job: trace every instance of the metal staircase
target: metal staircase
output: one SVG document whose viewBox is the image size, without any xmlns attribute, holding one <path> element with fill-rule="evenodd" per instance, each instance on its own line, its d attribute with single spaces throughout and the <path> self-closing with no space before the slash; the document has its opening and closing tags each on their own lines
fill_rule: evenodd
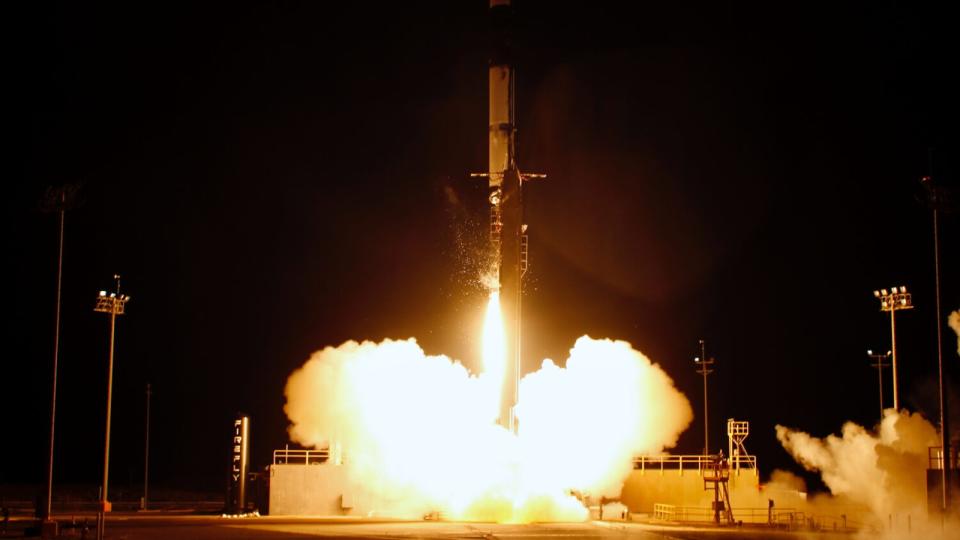
<svg viewBox="0 0 960 540">
<path fill-rule="evenodd" d="M 714 500 L 712 504 L 712 508 L 714 515 L 714 522 L 719 525 L 721 522 L 721 515 L 727 524 L 735 524 L 731 506 L 728 486 L 730 474 L 730 468 L 729 463 L 722 452 L 718 455 L 712 456 L 713 460 L 710 467 L 704 475 L 704 490 L 714 490 Z"/>
</svg>

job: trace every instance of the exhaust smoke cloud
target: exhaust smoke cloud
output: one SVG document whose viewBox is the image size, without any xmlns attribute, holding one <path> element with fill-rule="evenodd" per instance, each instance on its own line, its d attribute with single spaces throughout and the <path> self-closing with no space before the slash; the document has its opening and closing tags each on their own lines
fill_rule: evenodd
<svg viewBox="0 0 960 540">
<path fill-rule="evenodd" d="M 819 473 L 834 497 L 813 499 L 807 510 L 823 515 L 844 515 L 852 520 L 865 538 L 899 539 L 914 538 L 945 539 L 954 537 L 952 531 L 960 530 L 960 523 L 954 514 L 942 522 L 939 517 L 928 514 L 928 497 L 926 480 L 929 447 L 939 446 L 939 435 L 933 425 L 917 413 L 887 409 L 881 422 L 874 432 L 852 422 L 845 423 L 840 434 L 819 438 L 780 425 L 776 426 L 777 437 L 789 453 L 808 470 Z"/>
<path fill-rule="evenodd" d="M 633 453 L 658 453 L 674 445 L 693 417 L 689 402 L 674 386 L 668 374 L 626 342 L 582 337 L 576 341 L 563 368 L 547 358 L 539 370 L 522 378 L 517 413 L 519 428 L 516 435 L 496 424 L 504 367 L 489 357 L 502 353 L 493 324 L 503 324 L 488 308 L 485 332 L 484 373 L 472 374 L 456 359 L 426 354 L 414 339 L 349 342 L 317 352 L 287 380 L 285 411 L 291 423 L 288 431 L 293 441 L 312 448 L 343 448 L 343 465 L 352 485 L 361 486 L 369 494 L 373 507 L 391 515 L 418 518 L 436 511 L 451 519 L 515 522 L 585 520 L 588 512 L 577 495 L 617 497 L 631 467 Z"/>
<path fill-rule="evenodd" d="M 778 439 L 792 456 L 808 470 L 819 472 L 824 482 L 834 495 L 844 496 L 855 502 L 866 505 L 874 516 L 885 519 L 890 514 L 911 514 L 918 516 L 926 513 L 926 470 L 928 462 L 928 447 L 940 445 L 936 429 L 920 415 L 887 409 L 876 433 L 850 421 L 843 425 L 840 437 L 832 434 L 822 439 L 778 425 L 776 429 Z"/>
<path fill-rule="evenodd" d="M 824 482 L 835 497 L 834 501 L 817 500 L 815 505 L 820 512 L 832 508 L 840 508 L 849 503 L 863 506 L 867 511 L 868 528 L 861 532 L 883 538 L 950 538 L 960 527 L 957 515 L 952 515 L 942 522 L 938 517 L 928 515 L 927 469 L 929 465 L 929 447 L 940 447 L 940 437 L 936 428 L 918 413 L 911 413 L 907 410 L 897 411 L 891 408 L 884 411 L 884 418 L 874 431 L 851 422 L 843 425 L 840 436 L 832 435 L 820 438 L 780 425 L 776 426 L 777 438 L 788 452 L 809 471 L 819 472 Z M 960 355 L 960 310 L 949 315 L 949 324 L 958 337 L 958 355 Z"/>
<path fill-rule="evenodd" d="M 949 325 L 957 335 L 957 352 L 960 356 L 960 310 L 951 313 L 948 320 Z"/>
</svg>

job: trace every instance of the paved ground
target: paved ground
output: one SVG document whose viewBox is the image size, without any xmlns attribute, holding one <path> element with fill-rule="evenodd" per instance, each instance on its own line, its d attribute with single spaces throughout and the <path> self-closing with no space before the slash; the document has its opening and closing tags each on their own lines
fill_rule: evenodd
<svg viewBox="0 0 960 540">
<path fill-rule="evenodd" d="M 113 540 L 294 540 L 309 538 L 340 539 L 367 539 L 386 540 L 390 539 L 487 540 L 558 540 L 563 538 L 645 540 L 756 540 L 769 538 L 778 540 L 809 539 L 830 540 L 849 539 L 852 535 L 836 534 L 789 533 L 760 529 L 717 529 L 697 527 L 681 527 L 620 522 L 510 525 L 481 523 L 376 521 L 361 519 L 266 517 L 244 518 L 226 518 L 207 516 L 138 513 L 116 514 L 108 516 L 106 538 Z M 95 516 L 57 516 L 66 526 L 61 529 L 61 538 L 94 538 Z M 24 536 L 26 522 L 22 521 L 8 531 L 8 537 Z M 92 526 L 87 532 L 70 526 L 74 521 L 81 525 L 86 518 Z"/>
</svg>

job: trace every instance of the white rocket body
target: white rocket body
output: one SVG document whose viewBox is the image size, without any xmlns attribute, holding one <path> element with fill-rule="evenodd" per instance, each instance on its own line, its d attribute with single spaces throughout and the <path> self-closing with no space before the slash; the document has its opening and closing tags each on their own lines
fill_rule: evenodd
<svg viewBox="0 0 960 540">
<path fill-rule="evenodd" d="M 523 222 L 522 180 L 516 162 L 515 74 L 510 51 L 509 31 L 511 8 L 509 0 L 490 0 L 491 23 L 494 38 L 493 51 L 489 67 L 489 166 L 488 173 L 491 209 L 490 240 L 496 266 L 496 281 L 499 287 L 507 344 L 506 373 L 502 395 L 500 424 L 516 433 L 517 425 L 514 408 L 518 400 L 520 369 L 522 275 L 525 268 L 525 226 Z"/>
</svg>

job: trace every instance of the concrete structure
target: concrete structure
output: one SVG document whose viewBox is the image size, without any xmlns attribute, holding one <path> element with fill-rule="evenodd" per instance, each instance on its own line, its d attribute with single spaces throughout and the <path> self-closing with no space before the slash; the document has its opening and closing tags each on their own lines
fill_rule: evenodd
<svg viewBox="0 0 960 540">
<path fill-rule="evenodd" d="M 363 486 L 351 485 L 346 475 L 346 469 L 330 460 L 326 451 L 278 450 L 274 452 L 274 462 L 269 468 L 270 483 L 269 510 L 270 515 L 356 516 L 382 515 L 383 507 L 390 508 L 392 513 L 384 517 L 423 517 L 408 511 L 403 501 L 373 503 L 373 499 Z M 666 504 L 682 507 L 697 507 L 710 508 L 714 495 L 712 490 L 705 490 L 704 480 L 713 456 L 690 456 L 665 455 L 661 456 L 639 456 L 634 459 L 634 467 L 624 484 L 620 500 L 633 513 L 653 514 L 655 505 Z M 742 456 L 739 470 L 730 474 L 730 490 L 734 508 L 740 505 L 737 500 L 747 502 L 743 495 L 749 493 L 750 504 L 755 506 L 759 489 L 759 477 L 754 456 Z"/>
<path fill-rule="evenodd" d="M 392 501 L 376 500 L 371 494 L 376 486 L 350 485 L 338 448 L 333 452 L 322 450 L 276 450 L 269 471 L 270 480 L 269 511 L 270 515 L 367 516 L 421 518 L 420 509 L 409 506 L 409 501 L 400 500 Z M 715 497 L 714 489 L 709 483 L 710 474 L 718 456 L 694 455 L 659 455 L 655 456 L 636 456 L 633 460 L 633 469 L 625 480 L 619 500 L 634 514 L 654 514 L 658 505 L 669 505 L 688 513 L 692 510 L 710 510 Z M 727 422 L 732 457 L 722 459 L 729 472 L 729 498 L 736 520 L 742 520 L 737 515 L 737 509 L 751 508 L 754 512 L 765 509 L 771 499 L 778 509 L 798 506 L 803 501 L 803 494 L 796 492 L 771 493 L 762 490 L 756 456 L 748 455 L 743 443 L 749 432 L 748 423 L 731 419 Z"/>
<path fill-rule="evenodd" d="M 324 463 L 322 464 L 273 464 L 270 468 L 270 491 L 269 506 L 271 515 L 307 515 L 326 516 L 349 515 L 352 509 L 352 504 L 346 483 L 343 467 Z"/>
<path fill-rule="evenodd" d="M 275 450 L 273 463 L 269 468 L 269 515 L 384 517 L 410 519 L 419 519 L 425 517 L 425 510 L 405 498 L 391 499 L 373 495 L 377 492 L 377 485 L 352 483 L 338 453 L 325 450 Z"/>
<path fill-rule="evenodd" d="M 274 450 L 273 462 L 269 469 L 269 507 L 271 515 L 316 515 L 327 516 L 348 515 L 352 507 L 351 499 L 346 482 L 345 469 L 331 460 L 329 451 L 291 450 Z"/>
<path fill-rule="evenodd" d="M 660 456 L 638 456 L 634 458 L 633 469 L 624 484 L 620 499 L 633 513 L 653 514 L 656 504 L 667 504 L 682 507 L 695 507 L 710 508 L 714 497 L 713 491 L 705 486 L 705 480 L 714 456 L 690 455 L 664 455 Z M 737 501 L 743 499 L 745 494 L 749 494 L 751 503 L 760 489 L 759 475 L 755 456 L 741 455 L 734 463 L 732 459 L 730 465 L 732 470 L 729 481 L 730 495 L 734 508 L 741 505 Z"/>
</svg>

